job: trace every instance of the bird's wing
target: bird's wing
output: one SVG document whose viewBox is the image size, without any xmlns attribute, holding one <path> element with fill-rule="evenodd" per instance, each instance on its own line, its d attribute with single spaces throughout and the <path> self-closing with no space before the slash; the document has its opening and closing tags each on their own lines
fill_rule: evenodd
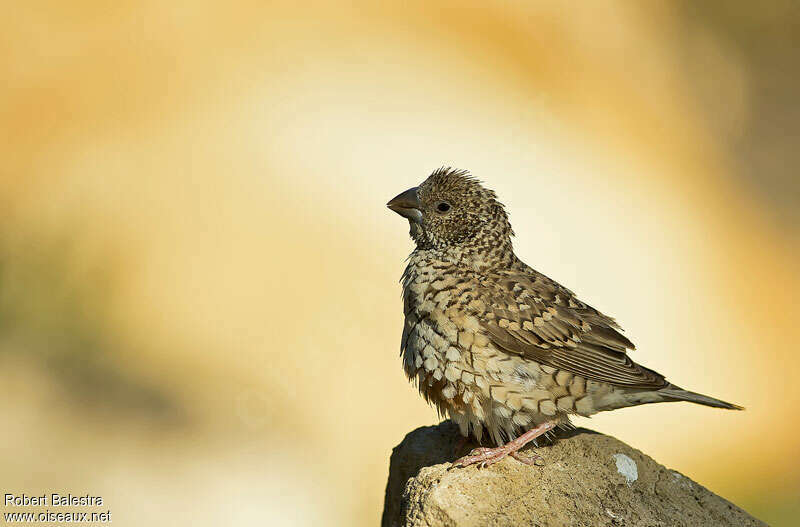
<svg viewBox="0 0 800 527">
<path fill-rule="evenodd" d="M 469 303 L 491 342 L 500 349 L 592 380 L 630 388 L 659 389 L 668 385 L 663 376 L 633 362 L 626 354 L 626 349 L 634 349 L 634 345 L 618 331 L 619 327 L 614 320 L 577 299 L 572 292 L 538 272 L 531 270 L 522 272 L 506 273 L 484 278 L 477 292 L 478 301 Z"/>
</svg>

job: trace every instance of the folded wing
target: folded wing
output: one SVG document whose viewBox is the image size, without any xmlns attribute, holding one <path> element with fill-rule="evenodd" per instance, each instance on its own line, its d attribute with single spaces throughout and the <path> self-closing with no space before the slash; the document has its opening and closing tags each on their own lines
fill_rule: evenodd
<svg viewBox="0 0 800 527">
<path fill-rule="evenodd" d="M 627 349 L 634 349 L 634 345 L 620 333 L 615 321 L 577 299 L 572 292 L 536 271 L 530 270 L 526 272 L 508 272 L 486 277 L 477 292 L 477 302 L 469 302 L 490 340 L 497 347 L 508 353 L 523 356 L 539 363 L 570 372 L 588 379 L 623 387 L 658 390 L 669 384 L 662 375 L 635 363 L 627 356 Z"/>
</svg>

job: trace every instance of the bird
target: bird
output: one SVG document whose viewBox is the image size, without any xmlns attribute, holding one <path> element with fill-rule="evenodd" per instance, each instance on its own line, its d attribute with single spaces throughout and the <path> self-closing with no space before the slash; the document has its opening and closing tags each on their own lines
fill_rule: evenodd
<svg viewBox="0 0 800 527">
<path fill-rule="evenodd" d="M 495 193 L 467 171 L 442 166 L 418 186 L 401 193 L 387 203 L 388 208 L 408 220 L 414 247 L 402 276 L 404 320 L 400 347 L 404 371 L 426 401 L 457 424 L 463 441 L 473 438 L 479 444 L 492 443 L 494 447 L 479 447 L 454 462 L 453 467 L 488 466 L 510 456 L 528 465 L 541 463 L 538 455 L 523 455 L 519 450 L 538 439 L 555 439 L 556 431 L 574 428 L 569 418 L 649 403 L 683 401 L 724 409 L 743 410 L 741 406 L 683 389 L 667 381 L 664 376 L 633 361 L 627 352 L 636 348 L 615 320 L 582 301 L 570 290 L 524 263 L 515 253 L 512 244 L 513 231 L 505 208 Z"/>
</svg>

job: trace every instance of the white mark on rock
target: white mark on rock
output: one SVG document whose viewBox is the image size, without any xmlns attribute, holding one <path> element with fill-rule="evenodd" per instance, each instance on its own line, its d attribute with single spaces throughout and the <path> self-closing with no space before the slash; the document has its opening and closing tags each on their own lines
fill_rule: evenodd
<svg viewBox="0 0 800 527">
<path fill-rule="evenodd" d="M 612 456 L 615 460 L 618 473 L 624 477 L 628 486 L 631 486 L 638 478 L 638 469 L 634 460 L 627 455 L 619 453 Z"/>
</svg>

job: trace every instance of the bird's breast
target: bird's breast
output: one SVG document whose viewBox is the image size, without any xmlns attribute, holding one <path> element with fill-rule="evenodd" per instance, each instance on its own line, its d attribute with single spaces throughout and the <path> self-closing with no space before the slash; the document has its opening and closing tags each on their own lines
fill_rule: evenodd
<svg viewBox="0 0 800 527">
<path fill-rule="evenodd" d="M 498 394 L 503 396 L 501 387 L 510 379 L 516 378 L 534 388 L 540 370 L 530 368 L 518 357 L 510 356 L 494 347 L 481 329 L 478 319 L 465 308 L 465 284 L 450 277 L 429 273 L 420 273 L 405 282 L 406 314 L 402 348 L 404 369 L 408 377 L 417 383 L 421 394 L 442 411 L 468 411 L 482 418 L 485 413 L 485 403 Z"/>
</svg>

